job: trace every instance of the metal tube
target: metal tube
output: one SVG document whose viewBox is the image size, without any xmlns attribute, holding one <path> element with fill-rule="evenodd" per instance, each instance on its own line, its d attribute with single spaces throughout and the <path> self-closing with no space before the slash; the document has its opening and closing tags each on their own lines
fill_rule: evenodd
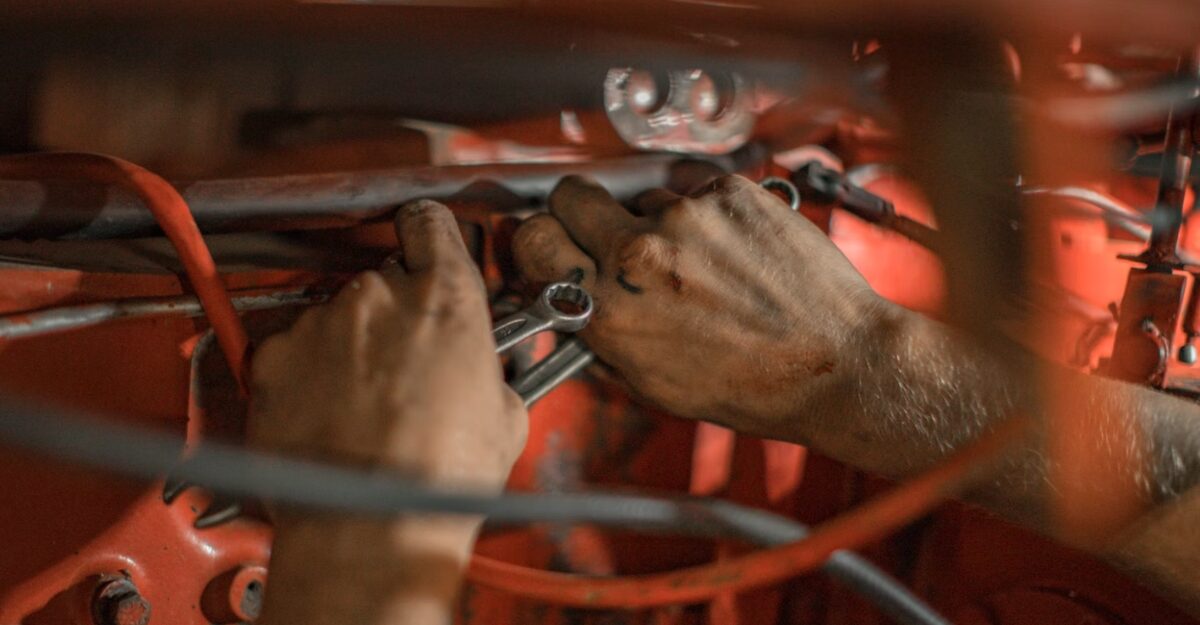
<svg viewBox="0 0 1200 625">
<path fill-rule="evenodd" d="M 563 175 L 574 173 L 591 176 L 622 201 L 647 189 L 667 186 L 677 156 L 651 155 L 590 162 L 547 164 L 509 164 L 400 168 L 383 170 L 233 179 L 220 179 L 173 183 L 187 202 L 200 229 L 205 233 L 267 229 L 293 229 L 347 225 L 387 216 L 394 206 L 419 198 L 478 200 L 503 198 L 506 191 L 528 201 L 543 201 Z M 24 181 L 0 180 L 0 238 L 100 239 L 157 235 L 159 231 L 153 218 L 133 194 L 111 186 L 52 180 Z"/>
<path fill-rule="evenodd" d="M 54 308 L 31 312 L 10 314 L 0 317 L 0 340 L 25 338 L 77 329 L 119 319 L 172 315 L 187 316 L 199 316 L 204 313 L 198 298 L 191 296 L 178 297 L 129 299 Z M 326 300 L 330 295 L 322 293 L 311 293 L 304 289 L 298 289 L 263 294 L 236 296 L 231 299 L 237 311 L 261 310 L 294 305 L 318 303 Z"/>
<path fill-rule="evenodd" d="M 1150 243 L 1142 258 L 1151 270 L 1169 271 L 1181 264 L 1177 254 L 1178 241 L 1183 219 L 1183 206 L 1190 181 L 1191 164 L 1195 149 L 1194 129 L 1196 117 L 1195 113 L 1173 107 L 1167 121 L 1166 140 L 1155 207 L 1150 219 L 1152 227 Z M 1180 61 L 1180 71 L 1182 75 L 1194 77 L 1200 72 L 1200 49 L 1196 49 L 1191 55 Z M 1200 87 L 1193 87 L 1192 98 L 1200 94 Z"/>
</svg>

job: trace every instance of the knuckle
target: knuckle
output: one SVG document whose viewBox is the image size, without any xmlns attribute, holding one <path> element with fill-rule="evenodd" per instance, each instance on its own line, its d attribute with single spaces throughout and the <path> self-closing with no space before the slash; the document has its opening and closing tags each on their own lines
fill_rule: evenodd
<svg viewBox="0 0 1200 625">
<path fill-rule="evenodd" d="M 667 263 L 670 245 L 662 236 L 655 233 L 640 233 L 631 237 L 620 246 L 619 255 L 619 260 L 621 267 L 626 269 L 641 268 L 663 268 Z"/>
<path fill-rule="evenodd" d="M 480 281 L 470 271 L 438 271 L 436 272 L 423 272 L 415 277 L 416 303 L 421 311 L 428 314 L 447 315 L 460 306 L 467 305 L 482 300 L 483 287 Z"/>
<path fill-rule="evenodd" d="M 732 174 L 719 177 L 714 180 L 711 185 L 711 192 L 719 196 L 723 196 L 738 195 L 755 189 L 759 186 L 743 176 Z"/>
<path fill-rule="evenodd" d="M 390 297 L 390 288 L 382 274 L 376 271 L 366 271 L 359 274 L 344 286 L 335 299 L 336 308 L 340 309 L 345 308 L 356 310 L 371 308 L 387 301 Z"/>
<path fill-rule="evenodd" d="M 704 208 L 705 202 L 699 199 L 687 198 L 680 198 L 669 203 L 661 210 L 659 220 L 665 230 L 670 231 L 684 231 L 694 228 L 697 223 L 704 221 L 707 212 Z"/>
<path fill-rule="evenodd" d="M 513 237 L 513 248 L 518 261 L 541 259 L 554 256 L 557 251 L 554 240 L 550 234 L 550 229 L 554 226 L 552 222 L 556 221 L 554 217 L 547 215 L 538 215 L 526 221 L 518 228 Z"/>
</svg>

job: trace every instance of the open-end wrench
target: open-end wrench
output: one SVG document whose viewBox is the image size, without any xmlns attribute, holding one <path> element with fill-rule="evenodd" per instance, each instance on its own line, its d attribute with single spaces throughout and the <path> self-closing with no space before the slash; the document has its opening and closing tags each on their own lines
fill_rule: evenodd
<svg viewBox="0 0 1200 625">
<path fill-rule="evenodd" d="M 525 339 L 545 331 L 571 333 L 579 331 L 589 322 L 593 309 L 592 297 L 581 286 L 568 282 L 549 284 L 532 306 L 494 323 L 493 330 L 497 354 L 506 351 Z M 592 361 L 593 355 L 579 339 L 572 338 L 561 345 L 550 355 L 513 380 L 510 384 L 528 406 Z M 567 306 L 571 307 L 570 312 L 562 309 Z"/>
</svg>

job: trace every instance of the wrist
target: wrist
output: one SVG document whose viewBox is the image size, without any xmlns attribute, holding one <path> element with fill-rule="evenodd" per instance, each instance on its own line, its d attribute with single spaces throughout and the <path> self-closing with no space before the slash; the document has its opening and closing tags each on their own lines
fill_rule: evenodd
<svg viewBox="0 0 1200 625">
<path fill-rule="evenodd" d="M 835 454 L 847 435 L 865 439 L 874 410 L 864 398 L 880 378 L 888 376 L 905 357 L 906 342 L 916 330 L 915 325 L 922 320 L 919 315 L 866 290 L 861 295 L 845 300 L 836 331 L 829 338 L 825 352 L 819 355 L 821 365 L 814 370 L 811 366 L 796 371 L 786 383 L 791 392 L 780 394 L 786 401 L 775 407 L 777 411 L 769 436 L 813 446 L 823 452 Z M 807 344 L 787 346 L 792 354 L 812 354 L 813 348 L 810 340 Z"/>
<path fill-rule="evenodd" d="M 269 625 L 302 621 L 314 625 L 356 623 L 371 625 L 381 623 L 447 622 L 480 521 L 462 517 L 409 517 L 392 520 L 361 519 L 285 511 L 277 519 L 264 617 L 260 622 Z"/>
</svg>

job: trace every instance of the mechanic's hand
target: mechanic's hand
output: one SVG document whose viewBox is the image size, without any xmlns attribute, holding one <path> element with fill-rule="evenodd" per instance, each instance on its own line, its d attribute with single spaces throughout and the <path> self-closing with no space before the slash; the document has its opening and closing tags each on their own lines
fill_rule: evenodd
<svg viewBox="0 0 1200 625">
<path fill-rule="evenodd" d="M 582 336 L 603 362 L 614 368 L 633 390 L 678 415 L 711 420 L 758 434 L 777 434 L 782 422 L 808 401 L 819 386 L 826 391 L 848 378 L 846 349 L 858 349 L 882 301 L 823 233 L 778 198 L 745 178 L 730 175 L 716 180 L 697 197 L 681 197 L 665 191 L 649 192 L 639 202 L 641 218 L 630 213 L 594 182 L 576 176 L 563 179 L 550 197 L 550 213 L 525 221 L 514 237 L 515 258 L 524 278 L 533 284 L 579 277 L 596 298 L 596 312 Z"/>
<path fill-rule="evenodd" d="M 521 401 L 504 382 L 494 343 L 483 284 L 466 250 L 450 211 L 438 204 L 424 200 L 404 207 L 396 220 L 404 262 L 389 262 L 381 271 L 360 274 L 327 305 L 307 311 L 288 332 L 269 338 L 257 351 L 253 364 L 254 412 L 249 433 L 252 442 L 279 452 L 347 460 L 359 464 L 386 466 L 442 484 L 500 489 L 524 444 L 528 420 Z"/>
<path fill-rule="evenodd" d="M 528 420 L 522 402 L 504 383 L 493 340 L 483 284 L 468 255 L 451 213 L 439 204 L 423 200 L 401 208 L 397 223 L 404 261 L 359 276 L 327 305 L 307 311 L 289 331 L 264 342 L 253 361 L 253 409 L 248 431 L 251 443 L 278 452 L 391 469 L 436 484 L 474 490 L 500 490 L 523 446 Z M 385 520 L 284 509 L 276 513 L 270 584 L 260 625 L 303 623 L 310 625 L 401 625 L 450 622 L 453 603 L 481 519 L 456 516 L 424 515 Z"/>
</svg>

